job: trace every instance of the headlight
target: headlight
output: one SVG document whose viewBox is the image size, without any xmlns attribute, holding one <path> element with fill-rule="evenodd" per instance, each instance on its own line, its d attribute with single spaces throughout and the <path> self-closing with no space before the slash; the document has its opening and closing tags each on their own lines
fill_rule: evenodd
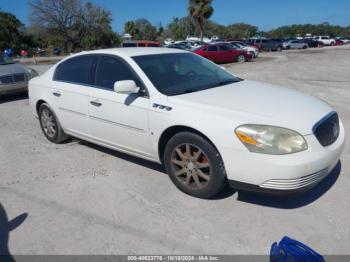
<svg viewBox="0 0 350 262">
<path fill-rule="evenodd" d="M 27 72 L 28 77 L 28 81 L 29 80 L 39 75 L 37 71 L 31 68 L 29 68 Z"/>
<path fill-rule="evenodd" d="M 303 136 L 296 132 L 292 130 L 284 128 L 272 126 L 262 125 L 257 125 L 250 124 L 246 125 L 243 125 L 235 129 L 235 133 L 241 142 L 246 146 L 249 151 L 257 153 L 269 154 L 274 155 L 280 155 L 294 153 L 302 151 L 307 150 L 308 146 Z"/>
</svg>

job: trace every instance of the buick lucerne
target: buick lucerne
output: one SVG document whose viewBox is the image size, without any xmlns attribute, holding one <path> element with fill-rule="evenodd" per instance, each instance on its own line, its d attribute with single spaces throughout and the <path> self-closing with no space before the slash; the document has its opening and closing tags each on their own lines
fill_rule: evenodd
<svg viewBox="0 0 350 262">
<path fill-rule="evenodd" d="M 288 193 L 308 190 L 325 178 L 338 162 L 344 146 L 345 131 L 338 115 L 330 105 L 318 99 L 293 90 L 239 78 L 219 66 L 200 56 L 184 50 L 161 48 L 118 48 L 84 52 L 69 56 L 29 83 L 30 104 L 34 114 L 39 120 L 43 132 L 47 139 L 54 143 L 61 143 L 71 136 L 142 158 L 163 164 L 173 183 L 182 191 L 193 196 L 205 198 L 213 197 L 229 183 L 238 189 L 277 193 Z"/>
</svg>

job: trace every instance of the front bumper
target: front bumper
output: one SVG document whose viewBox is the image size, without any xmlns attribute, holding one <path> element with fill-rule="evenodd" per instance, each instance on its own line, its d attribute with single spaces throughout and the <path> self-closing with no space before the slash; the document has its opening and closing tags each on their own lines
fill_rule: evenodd
<svg viewBox="0 0 350 262">
<path fill-rule="evenodd" d="M 345 144 L 345 132 L 342 124 L 340 122 L 340 131 L 338 139 L 331 145 L 323 147 L 314 135 L 305 136 L 309 148 L 305 151 L 288 155 L 267 155 L 248 152 L 234 152 L 230 154 L 222 154 L 228 178 L 232 187 L 242 190 L 272 193 L 290 193 L 307 190 L 315 186 L 326 177 L 338 163 Z"/>
</svg>

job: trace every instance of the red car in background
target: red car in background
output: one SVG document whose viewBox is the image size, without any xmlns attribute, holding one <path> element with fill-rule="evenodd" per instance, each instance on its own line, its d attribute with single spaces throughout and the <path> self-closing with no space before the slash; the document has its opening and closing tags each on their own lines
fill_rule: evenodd
<svg viewBox="0 0 350 262">
<path fill-rule="evenodd" d="M 237 50 L 233 49 L 230 45 L 224 44 L 211 44 L 209 45 L 205 45 L 193 51 L 193 52 L 206 58 L 216 63 L 235 62 L 240 62 L 251 61 L 252 59 L 252 55 L 246 51 L 242 50 Z"/>
<path fill-rule="evenodd" d="M 341 40 L 340 39 L 336 39 L 335 42 L 336 47 L 337 46 L 344 45 L 344 42 Z"/>
</svg>

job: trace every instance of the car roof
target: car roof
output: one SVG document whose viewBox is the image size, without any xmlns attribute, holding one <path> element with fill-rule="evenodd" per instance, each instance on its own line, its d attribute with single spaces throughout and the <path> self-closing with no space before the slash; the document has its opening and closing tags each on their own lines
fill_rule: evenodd
<svg viewBox="0 0 350 262">
<path fill-rule="evenodd" d="M 129 57 L 147 55 L 165 54 L 176 53 L 184 53 L 189 52 L 184 50 L 171 49 L 160 47 L 124 47 L 122 48 L 116 48 L 104 49 L 89 51 L 83 51 L 79 53 L 75 54 L 77 55 L 88 54 L 109 54 L 127 57 Z"/>
</svg>

